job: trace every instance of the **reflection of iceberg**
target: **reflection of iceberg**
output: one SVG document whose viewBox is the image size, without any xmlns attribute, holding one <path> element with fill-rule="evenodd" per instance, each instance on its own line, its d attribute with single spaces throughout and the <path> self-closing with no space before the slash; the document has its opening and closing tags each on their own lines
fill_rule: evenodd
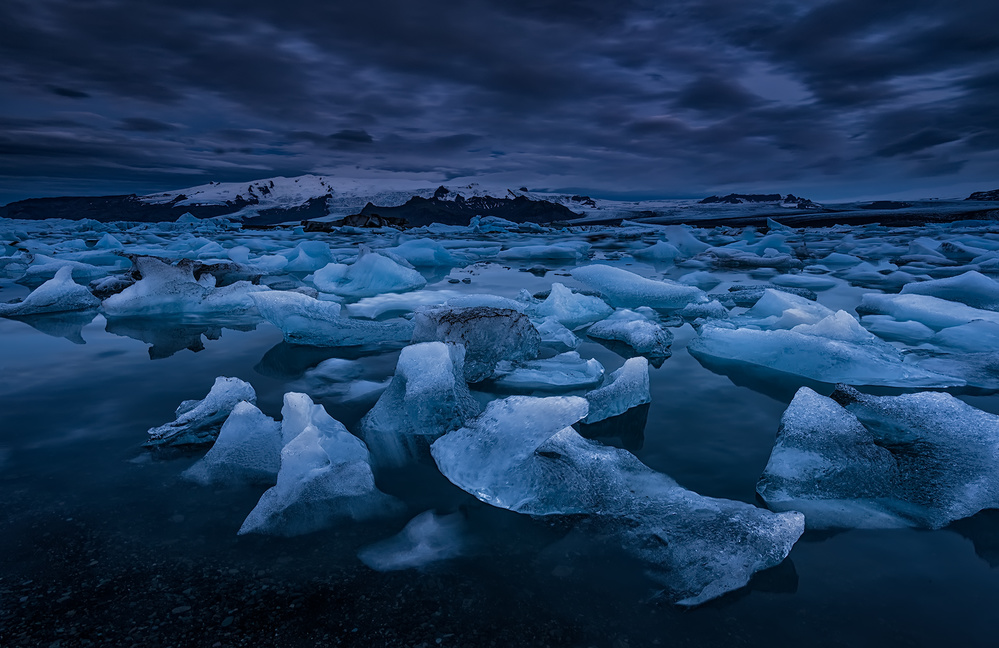
<svg viewBox="0 0 999 648">
<path fill-rule="evenodd" d="M 66 339 L 76 344 L 85 344 L 82 334 L 83 328 L 92 322 L 97 314 L 96 310 L 81 311 L 23 316 L 10 318 L 24 323 L 47 335 Z"/>
<path fill-rule="evenodd" d="M 577 424 L 581 436 L 588 439 L 598 439 L 606 443 L 619 446 L 631 452 L 636 452 L 642 449 L 645 439 L 644 435 L 651 404 L 646 403 L 629 409 L 623 413 L 591 424 L 581 422 Z"/>
<path fill-rule="evenodd" d="M 149 355 L 151 359 L 161 359 L 169 357 L 184 349 L 196 352 L 205 349 L 202 336 L 210 340 L 218 340 L 221 336 L 223 328 L 239 331 L 250 331 L 256 329 L 256 324 L 237 325 L 229 324 L 222 325 L 207 321 L 193 321 L 186 319 L 148 318 L 107 319 L 106 331 L 111 334 L 134 339 L 150 344 Z"/>
<path fill-rule="evenodd" d="M 267 351 L 262 358 L 254 367 L 254 371 L 261 375 L 284 381 L 302 378 L 307 372 L 324 361 L 334 358 L 352 360 L 382 354 L 384 349 L 377 347 L 320 347 L 296 344 L 282 341 Z"/>
</svg>

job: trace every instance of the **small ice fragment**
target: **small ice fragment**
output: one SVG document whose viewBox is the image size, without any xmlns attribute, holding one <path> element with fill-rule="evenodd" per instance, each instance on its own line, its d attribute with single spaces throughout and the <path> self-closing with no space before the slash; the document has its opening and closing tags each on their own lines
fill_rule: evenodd
<svg viewBox="0 0 999 648">
<path fill-rule="evenodd" d="M 257 395 L 250 384 L 237 378 L 219 376 L 215 381 L 209 393 L 201 400 L 184 401 L 176 410 L 176 418 L 173 422 L 147 430 L 149 438 L 145 445 L 150 446 L 167 446 L 194 445 L 211 443 L 216 439 L 223 424 L 238 403 L 244 401 L 255 405 Z"/>
</svg>

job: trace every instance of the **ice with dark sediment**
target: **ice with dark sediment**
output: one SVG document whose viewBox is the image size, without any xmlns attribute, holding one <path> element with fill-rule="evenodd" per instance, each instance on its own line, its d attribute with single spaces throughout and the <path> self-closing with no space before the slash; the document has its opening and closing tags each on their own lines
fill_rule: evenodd
<svg viewBox="0 0 999 648">
<path fill-rule="evenodd" d="M 427 282 L 421 274 L 411 267 L 407 267 L 388 257 L 362 246 L 360 254 L 352 264 L 331 263 L 316 271 L 312 277 L 312 282 L 319 291 L 355 299 L 387 293 L 401 293 L 423 288 Z"/>
<path fill-rule="evenodd" d="M 101 308 L 108 317 L 143 317 L 163 315 L 241 316 L 253 313 L 255 305 L 252 295 L 269 291 L 267 287 L 241 280 L 226 286 L 216 287 L 214 275 L 204 274 L 196 281 L 190 261 L 172 265 L 154 257 L 136 257 L 134 261 L 136 270 L 141 274 L 141 279 L 120 292 L 105 299 Z"/>
<path fill-rule="evenodd" d="M 377 489 L 370 463 L 370 455 L 363 441 L 349 433 L 344 426 L 304 394 L 292 392 L 285 394 L 282 412 L 282 436 L 284 442 L 275 486 L 266 491 L 242 524 L 238 534 L 255 533 L 285 536 L 301 535 L 329 527 L 347 520 L 364 520 L 398 513 L 402 508 L 402 503 Z"/>
<path fill-rule="evenodd" d="M 600 320 L 612 314 L 614 310 L 598 297 L 576 293 L 558 282 L 552 284 L 550 293 L 543 302 L 531 305 L 527 308 L 527 312 L 532 318 L 541 319 L 552 316 L 556 318 L 566 328 L 575 329 Z"/>
<path fill-rule="evenodd" d="M 760 330 L 753 328 L 733 328 L 711 323 L 702 327 L 697 337 L 688 344 L 688 351 L 695 357 L 756 365 L 820 382 L 903 387 L 946 387 L 963 385 L 965 381 L 959 377 L 928 371 L 906 361 L 900 351 L 863 328 L 858 321 L 844 311 L 838 311 L 812 324 L 802 323 L 787 329 Z"/>
<path fill-rule="evenodd" d="M 803 386 L 783 415 L 775 446 L 756 490 L 771 509 L 803 511 L 809 528 L 884 528 L 910 526 L 936 529 L 987 508 L 999 508 L 999 417 L 977 409 L 943 392 L 925 392 L 895 396 L 870 396 L 840 384 L 829 399 Z"/>
<path fill-rule="evenodd" d="M 432 445 L 432 454 L 442 473 L 453 483 L 487 504 L 526 514 L 542 516 L 584 514 L 596 521 L 600 534 L 649 566 L 651 576 L 665 588 L 664 595 L 680 605 L 696 605 L 745 585 L 753 573 L 781 563 L 803 531 L 803 516 L 798 513 L 773 513 L 744 503 L 702 497 L 679 486 L 674 480 L 645 466 L 628 452 L 584 439 L 569 426 L 587 416 L 587 400 L 576 397 L 531 398 L 517 396 L 491 402 L 484 413 L 468 426 L 443 436 Z"/>
<path fill-rule="evenodd" d="M 586 332 L 587 336 L 598 339 L 618 341 L 628 345 L 639 354 L 664 357 L 672 354 L 669 348 L 673 340 L 673 335 L 658 323 L 641 313 L 627 309 L 619 309 L 607 318 L 593 324 Z"/>
<path fill-rule="evenodd" d="M 439 562 L 460 556 L 466 551 L 465 524 L 461 513 L 439 515 L 432 511 L 425 511 L 412 519 L 398 535 L 361 549 L 357 555 L 365 565 L 377 571 L 394 571 L 406 569 L 422 569 Z"/>
<path fill-rule="evenodd" d="M 364 439 L 378 464 L 399 466 L 418 458 L 421 446 L 429 448 L 429 443 L 448 431 L 459 428 L 480 412 L 480 406 L 470 393 L 464 378 L 464 348 L 460 345 L 437 342 L 426 342 L 408 346 L 402 350 L 391 382 L 372 409 L 362 419 L 360 428 Z"/>
<path fill-rule="evenodd" d="M 259 293 L 253 293 L 252 297 L 261 316 L 279 328 L 287 342 L 304 345 L 334 347 L 404 343 L 412 337 L 413 326 L 411 322 L 401 320 L 378 322 L 349 318 L 341 315 L 341 305 L 335 302 L 319 300 L 300 293 L 287 291 L 270 291 Z"/>
<path fill-rule="evenodd" d="M 251 384 L 237 378 L 219 376 L 215 381 L 209 393 L 201 400 L 190 400 L 182 402 L 175 411 L 175 420 L 167 424 L 149 429 L 146 446 L 172 446 L 210 444 L 216 439 L 223 424 L 237 404 L 244 401 L 254 405 L 256 401 L 256 394 Z"/>
<path fill-rule="evenodd" d="M 626 360 L 623 366 L 610 374 L 602 386 L 584 394 L 589 406 L 588 414 L 582 421 L 589 425 L 624 413 L 631 408 L 651 402 L 649 375 L 649 361 L 644 357 L 640 356 Z"/>
<path fill-rule="evenodd" d="M 421 310 L 414 317 L 413 342 L 439 341 L 458 344 L 465 348 L 464 367 L 465 379 L 470 382 L 476 382 L 491 376 L 498 362 L 504 360 L 519 361 L 537 358 L 542 338 L 526 314 L 516 310 L 486 306 L 442 306 Z"/>
<path fill-rule="evenodd" d="M 696 287 L 667 280 L 658 280 L 648 279 L 623 269 L 606 265 L 594 264 L 575 268 L 569 273 L 577 280 L 588 285 L 601 293 L 609 304 L 615 307 L 634 308 L 642 306 L 667 309 L 679 309 L 692 302 L 703 302 L 708 300 L 703 291 Z"/>
<path fill-rule="evenodd" d="M 554 393 L 593 388 L 602 382 L 604 375 L 604 368 L 596 359 L 582 359 L 576 351 L 569 351 L 550 358 L 515 362 L 503 361 L 498 363 L 490 382 L 492 386 L 506 392 L 527 393 L 537 391 Z"/>
<path fill-rule="evenodd" d="M 49 313 L 61 313 L 91 309 L 96 309 L 101 303 L 87 288 L 76 283 L 73 279 L 72 268 L 68 266 L 62 266 L 53 277 L 36 288 L 20 302 L 10 303 L 0 303 L 0 315 L 5 317 L 34 315 Z"/>
<path fill-rule="evenodd" d="M 233 484 L 250 483 L 273 484 L 279 469 L 282 444 L 281 424 L 263 413 L 249 401 L 240 401 L 232 410 L 221 427 L 218 437 L 206 455 L 182 474 L 184 478 L 206 485 L 213 484 Z"/>
</svg>

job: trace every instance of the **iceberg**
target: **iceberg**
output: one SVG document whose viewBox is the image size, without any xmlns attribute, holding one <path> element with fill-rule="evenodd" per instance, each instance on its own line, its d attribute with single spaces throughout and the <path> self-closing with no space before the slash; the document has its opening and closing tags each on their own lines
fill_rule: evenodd
<svg viewBox="0 0 999 648">
<path fill-rule="evenodd" d="M 771 509 L 802 511 L 810 528 L 885 528 L 910 526 L 937 529 L 986 508 L 999 507 L 999 417 L 977 409 L 945 393 L 927 392 L 897 396 L 870 396 L 840 384 L 828 399 L 803 386 L 783 415 L 772 455 L 756 489 Z"/>
<path fill-rule="evenodd" d="M 399 501 L 377 489 L 371 467 L 369 452 L 362 441 L 348 432 L 341 423 L 332 418 L 321 405 L 315 405 L 307 395 L 292 392 L 284 395 L 282 433 L 285 443 L 281 452 L 280 467 L 275 485 L 264 493 L 239 530 L 238 534 L 257 533 L 285 536 L 301 535 L 325 528 L 345 519 L 364 520 L 397 513 L 403 507 Z"/>
<path fill-rule="evenodd" d="M 244 483 L 273 485 L 279 469 L 282 444 L 281 424 L 264 414 L 250 402 L 240 401 L 233 409 L 222 425 L 217 439 L 206 455 L 181 475 L 185 478 L 203 485 L 218 484 L 237 484 Z"/>
<path fill-rule="evenodd" d="M 454 266 L 459 264 L 447 249 L 439 243 L 431 239 L 424 238 L 405 241 L 396 247 L 386 250 L 397 257 L 404 259 L 414 267 L 431 267 Z"/>
<path fill-rule="evenodd" d="M 904 294 L 882 294 L 870 293 L 864 295 L 860 304 L 855 310 L 862 314 L 888 315 L 900 321 L 917 321 L 936 331 L 946 328 L 966 324 L 976 320 L 981 320 L 993 323 L 999 323 L 999 313 L 992 311 L 975 308 L 959 302 L 945 300 L 934 296 L 910 293 Z"/>
<path fill-rule="evenodd" d="M 464 369 L 465 379 L 469 382 L 478 382 L 490 376 L 500 360 L 520 361 L 537 357 L 542 338 L 526 314 L 514 310 L 484 306 L 455 307 L 443 306 L 419 311 L 414 318 L 413 342 L 441 341 L 460 345 L 465 348 Z"/>
<path fill-rule="evenodd" d="M 252 297 L 261 316 L 279 328 L 287 342 L 304 345 L 334 347 L 389 344 L 403 344 L 411 338 L 413 331 L 412 323 L 404 321 L 394 321 L 378 322 L 341 317 L 341 305 L 335 302 L 321 301 L 300 293 L 285 291 L 271 291 L 262 293 L 254 293 Z"/>
<path fill-rule="evenodd" d="M 659 281 L 648 279 L 623 269 L 605 265 L 596 264 L 574 268 L 570 273 L 573 278 L 598 290 L 613 307 L 633 308 L 644 306 L 667 309 L 679 309 L 692 302 L 701 302 L 708 301 L 703 291 L 696 287 L 667 280 Z"/>
<path fill-rule="evenodd" d="M 673 340 L 673 335 L 659 324 L 634 311 L 626 309 L 619 309 L 607 318 L 592 325 L 587 331 L 587 336 L 597 339 L 617 341 L 624 343 L 634 349 L 638 354 L 665 358 L 671 355 L 670 346 Z"/>
<path fill-rule="evenodd" d="M 968 271 L 958 276 L 921 282 L 915 282 L 904 285 L 901 290 L 901 294 L 912 294 L 927 295 L 949 301 L 962 303 L 973 308 L 999 312 L 999 283 L 992 279 L 975 271 Z"/>
<path fill-rule="evenodd" d="M 581 514 L 593 517 L 605 537 L 650 566 L 652 577 L 665 587 L 665 596 L 680 605 L 697 605 L 746 584 L 753 573 L 781 563 L 805 527 L 800 513 L 772 513 L 744 503 L 702 497 L 679 486 L 674 480 L 643 465 L 631 453 L 583 439 L 570 426 L 587 415 L 587 400 L 576 397 L 537 398 L 516 396 L 491 402 L 484 413 L 467 427 L 449 433 L 432 444 L 431 452 L 442 473 L 453 483 L 487 504 L 525 514 L 545 516 Z"/>
<path fill-rule="evenodd" d="M 560 323 L 556 316 L 552 315 L 546 317 L 539 323 L 534 324 L 541 338 L 541 343 L 548 346 L 564 350 L 572 350 L 578 347 L 581 341 L 574 333 Z"/>
<path fill-rule="evenodd" d="M 39 286 L 20 302 L 14 303 L 0 303 L 0 316 L 7 317 L 34 315 L 46 313 L 59 313 L 97 308 L 101 303 L 87 288 L 74 282 L 71 267 L 63 266 L 55 273 L 54 277 Z"/>
<path fill-rule="evenodd" d="M 427 282 L 421 274 L 410 267 L 406 267 L 387 257 L 362 247 L 361 253 L 353 264 L 348 265 L 336 263 L 332 263 L 314 272 L 312 282 L 319 291 L 355 299 L 387 293 L 402 293 L 423 288 Z"/>
<path fill-rule="evenodd" d="M 552 283 L 551 290 L 547 298 L 539 304 L 533 304 L 527 308 L 527 312 L 532 318 L 542 319 L 549 317 L 554 317 L 566 328 L 575 329 L 600 320 L 613 313 L 613 309 L 601 299 L 597 297 L 575 293 L 560 283 Z"/>
<path fill-rule="evenodd" d="M 600 384 L 604 375 L 604 367 L 595 359 L 583 360 L 575 350 L 545 359 L 524 361 L 515 363 L 504 361 L 499 362 L 492 379 L 492 385 L 500 390 L 520 393 L 533 391 L 560 392 L 591 388 Z"/>
<path fill-rule="evenodd" d="M 584 395 L 589 405 L 588 413 L 582 423 L 592 424 L 624 413 L 630 409 L 651 402 L 649 378 L 649 361 L 645 358 L 640 356 L 626 360 L 622 367 L 610 374 L 602 386 Z"/>
<path fill-rule="evenodd" d="M 464 348 L 459 345 L 436 342 L 427 342 L 407 346 L 400 354 L 395 373 L 389 386 L 361 422 L 362 435 L 378 464 L 400 466 L 419 456 L 420 447 L 429 447 L 429 443 L 448 431 L 459 428 L 480 412 L 480 407 L 469 391 L 464 378 Z"/>
<path fill-rule="evenodd" d="M 181 403 L 175 413 L 176 418 L 173 422 L 147 430 L 149 438 L 145 445 L 153 447 L 164 446 L 197 445 L 212 443 L 218 435 L 223 424 L 237 404 L 244 401 L 254 405 L 256 401 L 256 395 L 252 385 L 237 378 L 219 376 L 215 381 L 209 393 L 201 400 L 189 400 Z"/>
<path fill-rule="evenodd" d="M 734 361 L 757 365 L 820 382 L 903 387 L 943 387 L 964 385 L 963 379 L 924 370 L 904 361 L 901 352 L 864 329 L 854 318 L 844 311 L 839 311 L 813 324 L 800 324 L 790 329 L 762 330 L 746 328 L 735 329 L 709 323 L 702 327 L 698 336 L 689 343 L 687 349 L 698 360 L 713 359 Z"/>
</svg>

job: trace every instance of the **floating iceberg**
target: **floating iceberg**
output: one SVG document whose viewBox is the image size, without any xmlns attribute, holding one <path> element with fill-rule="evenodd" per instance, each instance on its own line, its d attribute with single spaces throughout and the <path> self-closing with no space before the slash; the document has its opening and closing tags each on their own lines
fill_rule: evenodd
<svg viewBox="0 0 999 648">
<path fill-rule="evenodd" d="M 417 313 L 413 320 L 415 327 L 412 336 L 412 342 L 442 341 L 460 345 L 465 348 L 464 369 L 465 377 L 468 382 L 475 382 L 485 379 L 493 373 L 497 363 L 503 360 L 520 361 L 537 357 L 542 338 L 526 315 L 516 310 L 484 306 L 454 307 L 443 306 L 424 310 Z"/>
<path fill-rule="evenodd" d="M 427 342 L 407 346 L 400 354 L 395 374 L 389 386 L 361 422 L 363 436 L 377 463 L 387 465 L 401 465 L 418 456 L 421 445 L 428 447 L 430 442 L 448 431 L 459 428 L 481 411 L 478 403 L 471 395 L 464 379 L 464 350 L 462 346 L 438 342 Z"/>
<path fill-rule="evenodd" d="M 413 518 L 398 535 L 362 549 L 358 555 L 362 562 L 376 571 L 393 571 L 407 569 L 420 569 L 441 561 L 459 556 L 465 551 L 464 522 L 460 513 L 439 516 L 432 511 L 427 511 Z"/>
<path fill-rule="evenodd" d="M 74 282 L 71 267 L 63 266 L 55 273 L 54 277 L 39 286 L 19 303 L 0 303 L 0 315 L 5 317 L 35 315 L 45 313 L 57 313 L 90 309 L 98 307 L 101 303 L 87 288 Z"/>
<path fill-rule="evenodd" d="M 206 397 L 201 400 L 190 400 L 182 402 L 175 412 L 176 421 L 148 430 L 149 438 L 145 445 L 150 446 L 173 446 L 206 444 L 215 441 L 223 424 L 238 403 L 244 401 L 255 405 L 256 397 L 254 389 L 249 383 L 233 377 L 218 377 Z"/>
<path fill-rule="evenodd" d="M 639 354 L 657 357 L 667 357 L 672 354 L 669 348 L 673 340 L 673 335 L 659 324 L 636 312 L 626 309 L 619 309 L 609 317 L 592 325 L 587 331 L 587 336 L 597 339 L 619 341 L 629 346 Z"/>
<path fill-rule="evenodd" d="M 531 317 L 542 319 L 549 317 L 554 317 L 564 326 L 570 329 L 575 329 L 600 320 L 613 313 L 613 309 L 601 299 L 597 297 L 575 293 L 560 283 L 552 283 L 551 291 L 545 300 L 539 304 L 533 304 L 527 308 L 527 312 Z"/>
<path fill-rule="evenodd" d="M 803 386 L 783 415 L 774 450 L 756 490 L 774 510 L 794 510 L 804 512 L 809 528 L 882 528 L 912 526 L 936 529 L 986 508 L 999 507 L 999 419 L 944 393 L 931 392 L 881 397 L 864 395 L 849 387 L 839 386 L 829 399 Z"/>
<path fill-rule="evenodd" d="M 757 365 L 820 382 L 905 387 L 942 387 L 963 385 L 964 381 L 959 378 L 927 371 L 904 361 L 901 352 L 864 329 L 854 318 L 844 311 L 839 311 L 813 324 L 800 324 L 788 330 L 760 330 L 745 328 L 735 329 L 708 323 L 702 327 L 698 336 L 688 344 L 688 351 L 696 358 L 720 359 Z"/>
<path fill-rule="evenodd" d="M 917 321 L 935 330 L 966 324 L 976 320 L 999 323 L 999 313 L 989 310 L 978 309 L 959 302 L 945 300 L 937 297 L 919 294 L 881 294 L 872 293 L 864 295 L 860 304 L 856 309 L 858 313 L 867 314 L 888 315 L 900 321 Z"/>
<path fill-rule="evenodd" d="M 588 414 L 582 421 L 588 425 L 625 413 L 629 409 L 651 402 L 649 378 L 649 361 L 643 357 L 635 357 L 627 360 L 622 367 L 610 374 L 605 383 L 599 388 L 585 394 L 585 397 L 589 404 Z"/>
<path fill-rule="evenodd" d="M 361 253 L 353 264 L 348 265 L 336 263 L 332 263 L 316 271 L 313 276 L 313 283 L 319 291 L 356 299 L 387 293 L 401 293 L 419 289 L 425 286 L 427 282 L 421 274 L 412 268 L 406 267 L 387 257 L 362 247 Z"/>
<path fill-rule="evenodd" d="M 404 343 L 412 337 L 413 326 L 410 322 L 402 321 L 377 322 L 341 317 L 341 307 L 338 303 L 318 300 L 300 293 L 285 291 L 271 291 L 252 295 L 261 316 L 279 328 L 287 342 L 305 345 L 332 347 L 374 345 L 389 343 Z"/>
<path fill-rule="evenodd" d="M 600 384 L 604 375 L 604 367 L 595 359 L 583 360 L 576 351 L 570 351 L 550 358 L 513 363 L 508 361 L 499 362 L 492 379 L 492 385 L 504 391 L 524 393 L 533 391 L 560 392 L 591 388 Z"/>
<path fill-rule="evenodd" d="M 534 324 L 541 338 L 541 343 L 555 348 L 571 350 L 576 348 L 582 341 L 571 331 L 560 323 L 556 316 L 551 315 L 546 317 L 539 323 Z"/>
<path fill-rule="evenodd" d="M 432 454 L 442 473 L 454 484 L 490 505 L 532 515 L 591 515 L 598 521 L 602 533 L 629 553 L 650 565 L 653 578 L 665 586 L 667 597 L 682 605 L 696 605 L 746 584 L 753 573 L 781 563 L 803 530 L 803 516 L 798 513 L 774 514 L 747 504 L 703 497 L 685 489 L 667 476 L 651 470 L 628 452 L 585 440 L 569 426 L 587 416 L 587 400 L 575 397 L 530 398 L 517 396 L 491 402 L 484 413 L 469 426 L 440 437 L 432 446 Z"/>
<path fill-rule="evenodd" d="M 284 441 L 276 485 L 265 492 L 239 529 L 239 534 L 256 533 L 286 536 L 302 535 L 330 526 L 343 519 L 363 520 L 393 514 L 401 509 L 401 502 L 377 490 L 371 468 L 368 450 L 363 442 L 351 434 L 322 408 L 304 394 L 287 393 L 282 411 L 282 433 Z"/>
<path fill-rule="evenodd" d="M 573 269 L 570 273 L 575 279 L 592 287 L 600 292 L 612 306 L 630 308 L 644 306 L 667 309 L 679 309 L 689 303 L 707 301 L 703 291 L 696 287 L 667 280 L 659 281 L 645 278 L 626 270 L 606 265 L 589 265 Z"/>
<path fill-rule="evenodd" d="M 456 260 L 446 248 L 436 241 L 424 238 L 406 241 L 395 247 L 387 250 L 397 257 L 404 259 L 414 267 L 434 267 L 459 265 Z"/>
<path fill-rule="evenodd" d="M 234 407 L 222 426 L 217 439 L 206 455 L 181 475 L 187 479 L 206 485 L 213 484 L 252 483 L 273 484 L 279 469 L 282 444 L 281 424 L 264 414 L 250 402 L 241 401 Z"/>
</svg>

